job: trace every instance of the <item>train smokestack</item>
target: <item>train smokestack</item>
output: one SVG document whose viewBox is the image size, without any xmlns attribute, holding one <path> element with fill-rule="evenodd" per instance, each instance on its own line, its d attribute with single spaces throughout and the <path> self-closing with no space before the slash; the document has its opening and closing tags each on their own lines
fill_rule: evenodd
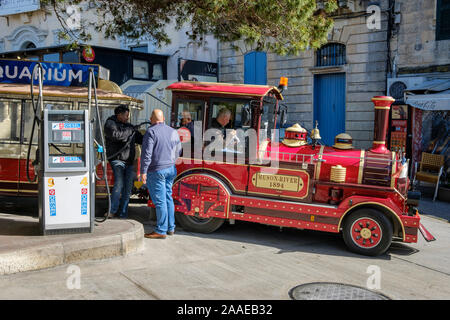
<svg viewBox="0 0 450 320">
<path fill-rule="evenodd" d="M 370 151 L 377 153 L 387 153 L 388 151 L 386 147 L 386 138 L 388 127 L 388 122 L 389 112 L 391 105 L 395 100 L 395 99 L 389 96 L 376 96 L 371 99 L 374 104 L 375 113 L 374 132 L 374 138 L 373 145 Z"/>
</svg>

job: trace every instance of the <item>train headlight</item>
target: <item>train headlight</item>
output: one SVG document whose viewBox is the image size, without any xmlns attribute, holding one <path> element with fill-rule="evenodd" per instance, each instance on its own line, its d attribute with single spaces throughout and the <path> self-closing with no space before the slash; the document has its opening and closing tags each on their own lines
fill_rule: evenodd
<svg viewBox="0 0 450 320">
<path fill-rule="evenodd" d="M 401 169 L 397 182 L 397 188 L 401 194 L 406 195 L 408 187 L 408 162 L 407 162 L 405 163 L 404 163 Z"/>
<path fill-rule="evenodd" d="M 407 163 L 403 164 L 399 177 L 399 179 L 406 179 L 408 175 L 408 162 L 405 162 Z"/>
</svg>

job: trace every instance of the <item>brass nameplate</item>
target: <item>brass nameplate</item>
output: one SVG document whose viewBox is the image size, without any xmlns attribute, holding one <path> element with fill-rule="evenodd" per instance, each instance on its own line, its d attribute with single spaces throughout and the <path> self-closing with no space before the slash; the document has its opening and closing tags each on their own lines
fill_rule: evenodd
<svg viewBox="0 0 450 320">
<path fill-rule="evenodd" d="M 252 177 L 252 182 L 255 187 L 281 190 L 294 192 L 298 192 L 303 189 L 303 180 L 299 176 L 283 175 L 275 174 L 255 173 Z"/>
</svg>

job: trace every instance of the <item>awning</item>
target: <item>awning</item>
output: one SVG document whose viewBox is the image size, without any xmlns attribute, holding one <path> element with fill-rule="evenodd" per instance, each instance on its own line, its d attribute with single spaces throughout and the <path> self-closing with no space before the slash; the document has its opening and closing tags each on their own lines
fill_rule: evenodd
<svg viewBox="0 0 450 320">
<path fill-rule="evenodd" d="M 450 111 L 450 79 L 433 79 L 431 80 L 425 81 L 419 85 L 405 90 L 405 102 L 413 107 L 423 110 L 428 111 Z"/>
<path fill-rule="evenodd" d="M 428 111 L 450 111 L 450 90 L 448 90 L 440 93 L 430 94 L 423 94 L 415 95 L 407 94 L 405 99 L 406 103 L 416 108 Z"/>
<path fill-rule="evenodd" d="M 143 96 L 145 92 L 149 91 L 149 89 L 153 86 L 155 82 L 149 82 L 146 84 L 130 85 L 126 87 L 123 91 L 126 94 L 132 97 L 143 100 L 144 98 Z"/>
<path fill-rule="evenodd" d="M 88 87 L 73 87 L 51 86 L 43 86 L 43 97 L 54 97 L 71 98 L 88 99 Z M 30 98 L 31 89 L 29 84 L 22 84 L 2 83 L 0 86 L 0 95 L 22 95 Z M 96 89 L 97 93 L 98 99 L 105 100 L 114 100 L 131 101 L 140 104 L 142 103 L 142 100 L 123 94 L 102 89 Z M 39 94 L 39 90 L 38 86 L 33 86 L 33 93 L 35 97 Z"/>
</svg>

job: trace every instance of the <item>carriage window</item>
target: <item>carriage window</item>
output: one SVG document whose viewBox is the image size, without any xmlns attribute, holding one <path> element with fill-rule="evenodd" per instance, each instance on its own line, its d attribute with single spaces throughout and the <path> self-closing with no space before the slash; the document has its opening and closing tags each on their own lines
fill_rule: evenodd
<svg viewBox="0 0 450 320">
<path fill-rule="evenodd" d="M 71 110 L 72 103 L 68 103 L 52 102 L 46 102 L 44 101 L 45 106 L 43 107 L 51 110 Z"/>
<path fill-rule="evenodd" d="M 0 143 L 16 143 L 20 142 L 20 132 L 21 110 L 21 103 L 16 101 L 0 101 Z"/>
<path fill-rule="evenodd" d="M 249 105 L 250 102 L 245 100 L 238 101 L 228 100 L 212 100 L 212 111 L 209 120 L 209 127 L 211 127 L 212 121 L 216 118 L 219 113 L 220 109 L 228 109 L 231 113 L 230 122 L 224 127 L 228 129 L 232 129 L 243 128 L 248 127 L 248 123 L 246 124 L 242 123 L 242 116 L 243 108 Z"/>
<path fill-rule="evenodd" d="M 25 102 L 24 121 L 24 130 L 23 128 L 24 135 L 23 142 L 28 144 L 33 124 L 34 116 L 34 111 L 30 100 Z M 45 108 L 52 110 L 71 110 L 72 103 L 50 102 L 44 100 Z M 38 129 L 36 124 L 35 129 L 33 136 L 33 144 L 38 142 Z"/>
<path fill-rule="evenodd" d="M 27 101 L 26 103 L 25 101 L 24 116 L 24 142 L 28 143 L 31 135 L 31 133 L 34 117 L 34 113 L 31 102 Z M 37 144 L 38 142 L 38 130 L 37 125 L 35 125 L 35 129 L 33 137 L 33 143 Z"/>
<path fill-rule="evenodd" d="M 105 105 L 99 104 L 100 122 L 104 129 L 104 125 L 106 121 L 110 116 L 114 115 L 114 109 L 119 105 Z M 100 129 L 99 128 L 97 124 L 97 121 L 94 122 L 95 128 L 95 138 L 97 141 L 101 141 Z M 85 103 L 79 103 L 79 108 L 80 110 L 84 110 L 88 108 L 88 105 Z M 92 104 L 91 108 L 91 112 L 93 112 L 96 119 L 97 116 L 94 104 Z M 133 113 L 130 109 L 130 117 Z M 134 124 L 136 123 L 134 122 L 130 122 Z"/>
<path fill-rule="evenodd" d="M 203 121 L 203 108 L 204 102 L 200 101 L 178 101 L 177 106 L 178 113 L 176 121 L 176 128 L 184 126 L 189 122 Z"/>
</svg>

